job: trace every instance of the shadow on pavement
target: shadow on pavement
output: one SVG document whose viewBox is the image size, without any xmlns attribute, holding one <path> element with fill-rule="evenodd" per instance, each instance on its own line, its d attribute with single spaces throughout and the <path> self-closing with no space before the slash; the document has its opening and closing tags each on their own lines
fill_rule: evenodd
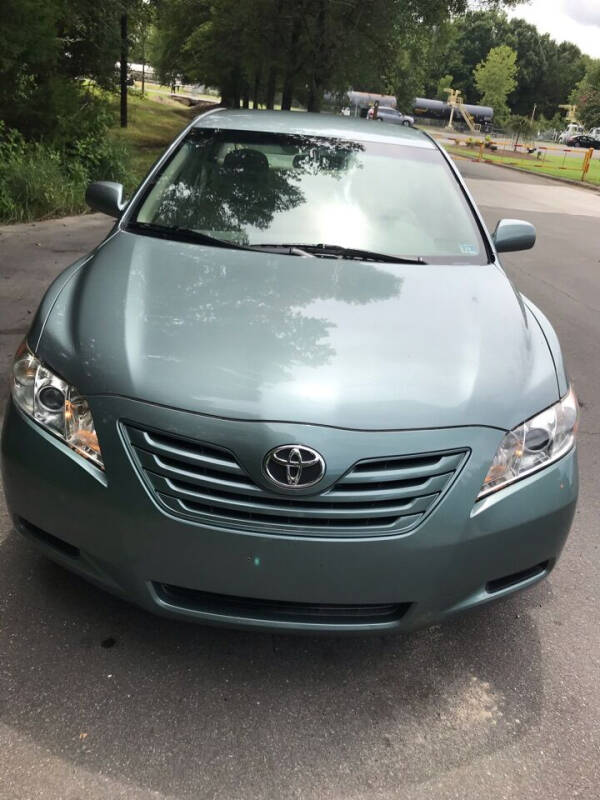
<svg viewBox="0 0 600 800">
<path fill-rule="evenodd" d="M 41 557 L 14 532 L 0 545 L 1 613 L 0 644 L 1 662 L 0 721 L 62 758 L 93 772 L 118 778 L 173 797 L 321 797 L 366 794 L 375 784 L 397 794 L 403 785 L 423 782 L 513 743 L 539 722 L 542 693 L 541 650 L 536 625 L 526 608 L 546 602 L 551 591 L 548 582 L 523 595 L 411 636 L 345 638 L 273 636 L 208 628 L 156 618 L 98 590 Z"/>
</svg>

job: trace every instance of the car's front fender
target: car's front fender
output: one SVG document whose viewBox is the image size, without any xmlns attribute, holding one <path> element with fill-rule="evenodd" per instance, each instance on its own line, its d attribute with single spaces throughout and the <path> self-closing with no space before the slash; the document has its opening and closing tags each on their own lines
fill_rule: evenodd
<svg viewBox="0 0 600 800">
<path fill-rule="evenodd" d="M 526 306 L 538 323 L 546 340 L 552 356 L 555 366 L 560 396 L 562 397 L 568 390 L 569 384 L 569 380 L 564 361 L 560 344 L 556 333 L 549 320 L 539 308 L 528 298 L 522 295 L 523 300 Z"/>
</svg>

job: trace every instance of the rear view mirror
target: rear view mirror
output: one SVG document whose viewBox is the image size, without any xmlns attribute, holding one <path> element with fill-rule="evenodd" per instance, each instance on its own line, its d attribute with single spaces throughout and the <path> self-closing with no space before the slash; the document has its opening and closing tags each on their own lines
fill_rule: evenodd
<svg viewBox="0 0 600 800">
<path fill-rule="evenodd" d="M 518 251 L 530 249 L 534 246 L 536 239 L 536 231 L 534 226 L 530 223 L 525 221 L 512 219 L 502 219 L 498 223 L 492 237 L 498 253 Z"/>
<path fill-rule="evenodd" d="M 86 192 L 86 202 L 92 209 L 116 218 L 120 216 L 127 204 L 123 199 L 123 195 L 124 189 L 122 184 L 110 181 L 98 181 L 90 184 Z"/>
</svg>

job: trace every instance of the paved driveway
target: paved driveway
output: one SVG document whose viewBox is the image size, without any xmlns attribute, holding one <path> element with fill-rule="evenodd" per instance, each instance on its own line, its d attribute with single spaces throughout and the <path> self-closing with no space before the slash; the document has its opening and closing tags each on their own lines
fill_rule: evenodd
<svg viewBox="0 0 600 800">
<path fill-rule="evenodd" d="M 4 506 L 0 506 L 0 799 L 177 798 L 342 800 L 528 798 L 597 798 L 600 793 L 600 548 L 598 479 L 600 464 L 600 196 L 482 164 L 460 163 L 490 225 L 501 216 L 523 216 L 536 224 L 540 240 L 536 250 L 504 259 L 519 288 L 543 308 L 558 330 L 583 407 L 581 437 L 582 497 L 565 555 L 549 581 L 517 597 L 406 638 L 309 638 L 229 632 L 157 619 L 95 589 L 44 560 L 10 529 Z M 1 314 L 0 356 L 4 366 L 25 329 L 44 286 L 58 270 L 96 242 L 111 224 L 104 217 L 92 216 L 9 229 L 0 232 Z"/>
</svg>

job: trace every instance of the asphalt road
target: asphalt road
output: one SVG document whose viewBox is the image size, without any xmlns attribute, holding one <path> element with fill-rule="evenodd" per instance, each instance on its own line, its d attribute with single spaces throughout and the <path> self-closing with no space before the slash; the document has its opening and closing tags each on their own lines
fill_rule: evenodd
<svg viewBox="0 0 600 800">
<path fill-rule="evenodd" d="M 583 409 L 580 434 L 581 498 L 568 546 L 550 580 L 521 595 L 411 636 L 339 639 L 247 634 L 157 619 L 99 591 L 43 559 L 11 530 L 4 506 L 0 507 L 0 800 L 155 798 L 239 800 L 334 800 L 530 798 L 598 798 L 600 792 L 600 558 L 598 473 L 600 466 L 600 195 L 489 166 L 460 162 L 490 226 L 501 216 L 524 217 L 537 225 L 539 240 L 533 251 L 504 258 L 516 285 L 545 311 L 557 328 Z M 0 356 L 3 368 L 25 330 L 45 285 L 61 268 L 97 242 L 110 225 L 104 217 L 93 216 L 0 230 L 1 314 Z"/>
</svg>

